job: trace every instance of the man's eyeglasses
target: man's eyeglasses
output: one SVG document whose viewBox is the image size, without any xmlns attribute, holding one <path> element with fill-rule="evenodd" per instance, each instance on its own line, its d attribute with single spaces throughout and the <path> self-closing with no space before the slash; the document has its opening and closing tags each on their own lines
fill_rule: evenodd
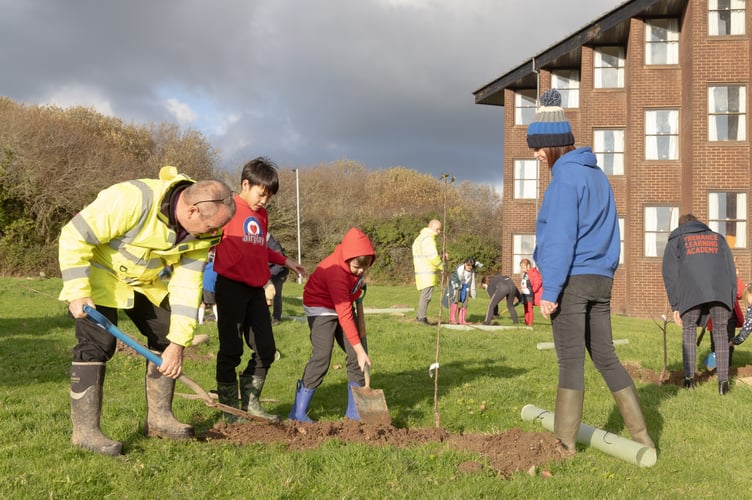
<svg viewBox="0 0 752 500">
<path fill-rule="evenodd" d="M 197 201 L 198 202 L 193 203 L 193 206 L 196 206 L 202 203 L 219 203 L 228 204 L 230 199 L 232 198 L 233 194 L 231 194 L 226 197 L 221 199 L 213 199 Z"/>
</svg>

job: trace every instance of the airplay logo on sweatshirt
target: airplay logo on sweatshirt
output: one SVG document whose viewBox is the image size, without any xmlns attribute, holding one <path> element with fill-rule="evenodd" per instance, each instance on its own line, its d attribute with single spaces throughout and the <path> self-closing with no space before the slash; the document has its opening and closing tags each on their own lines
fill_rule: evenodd
<svg viewBox="0 0 752 500">
<path fill-rule="evenodd" d="M 265 245 L 266 242 L 262 227 L 259 221 L 256 217 L 250 216 L 245 219 L 243 226 L 243 241 L 248 243 L 260 245 Z"/>
</svg>

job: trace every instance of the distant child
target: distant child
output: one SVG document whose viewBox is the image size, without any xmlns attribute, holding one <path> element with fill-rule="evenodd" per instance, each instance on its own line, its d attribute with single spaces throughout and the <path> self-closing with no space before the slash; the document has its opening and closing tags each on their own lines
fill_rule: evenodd
<svg viewBox="0 0 752 500">
<path fill-rule="evenodd" d="M 519 322 L 515 307 L 515 298 L 518 302 L 522 302 L 522 297 L 518 289 L 510 277 L 505 275 L 499 275 L 497 276 L 484 276 L 481 281 L 482 288 L 486 289 L 490 299 L 483 325 L 489 325 L 501 301 L 506 299 L 507 307 L 514 325 Z"/>
<path fill-rule="evenodd" d="M 204 267 L 203 278 L 203 282 L 202 301 L 199 308 L 198 315 L 198 323 L 203 325 L 205 317 L 205 311 L 207 306 L 211 308 L 216 322 L 218 319 L 218 315 L 215 297 L 215 289 L 217 274 L 214 270 L 214 251 L 210 251 L 209 254 L 208 259 Z"/>
<path fill-rule="evenodd" d="M 303 422 L 314 422 L 307 415 L 308 407 L 316 389 L 322 382 L 329 368 L 335 339 L 346 355 L 348 386 L 348 404 L 345 417 L 355 420 L 360 420 L 350 386 L 360 387 L 364 385 L 364 367 L 371 364 L 365 339 L 361 340 L 352 304 L 363 294 L 365 273 L 375 261 L 375 251 L 368 237 L 357 228 L 351 228 L 331 254 L 319 263 L 304 287 L 303 304 L 308 321 L 312 346 L 312 354 L 297 385 L 294 402 L 288 418 Z"/>
<path fill-rule="evenodd" d="M 450 324 L 470 324 L 466 321 L 467 305 L 469 298 L 476 299 L 476 290 L 475 271 L 484 265 L 476 261 L 473 257 L 468 257 L 455 271 L 451 276 L 447 287 L 442 298 L 442 304 L 446 307 L 450 307 Z M 457 320 L 454 318 L 459 308 L 459 316 Z"/>
<path fill-rule="evenodd" d="M 523 258 L 520 262 L 520 267 L 522 272 L 521 283 L 521 293 L 523 298 L 524 312 L 524 321 L 527 326 L 532 326 L 534 319 L 534 305 L 539 305 L 543 291 L 541 274 L 537 268 L 533 267 L 529 259 Z"/>
<path fill-rule="evenodd" d="M 279 185 L 276 165 L 268 159 L 259 157 L 244 165 L 241 176 L 241 193 L 235 196 L 236 214 L 224 228 L 221 241 L 217 246 L 214 267 L 217 274 L 215 293 L 219 314 L 218 322 L 219 344 L 216 367 L 216 377 L 219 402 L 234 407 L 238 407 L 238 378 L 235 369 L 240 365 L 245 343 L 252 349 L 251 357 L 239 380 L 241 409 L 256 416 L 275 421 L 279 420 L 278 416 L 265 412 L 260 405 L 259 398 L 269 369 L 274 361 L 276 348 L 264 286 L 270 279 L 269 262 L 280 264 L 304 276 L 307 274 L 304 267 L 267 247 L 268 216 L 265 206 L 273 195 L 277 193 Z M 225 421 L 232 422 L 238 420 L 233 415 L 225 414 Z"/>
</svg>

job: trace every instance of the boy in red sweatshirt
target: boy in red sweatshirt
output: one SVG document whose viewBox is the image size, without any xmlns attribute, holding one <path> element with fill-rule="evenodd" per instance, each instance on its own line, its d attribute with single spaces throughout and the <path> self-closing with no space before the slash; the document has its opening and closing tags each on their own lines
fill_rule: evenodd
<svg viewBox="0 0 752 500">
<path fill-rule="evenodd" d="M 312 354 L 297 385 L 294 403 L 288 418 L 303 422 L 314 422 L 306 414 L 314 392 L 321 383 L 329 368 L 335 339 L 346 355 L 348 386 L 348 404 L 346 416 L 354 420 L 360 420 L 350 386 L 360 387 L 365 383 L 363 370 L 366 364 L 371 365 L 364 339 L 360 338 L 352 305 L 363 293 L 365 273 L 375 260 L 375 251 L 368 237 L 357 228 L 351 228 L 336 247 L 333 253 L 320 262 L 304 287 L 303 304 L 311 334 Z"/>
<path fill-rule="evenodd" d="M 279 417 L 264 411 L 258 400 L 269 369 L 274 360 L 276 348 L 264 286 L 270 280 L 269 262 L 282 265 L 305 277 L 307 273 L 303 266 L 267 247 L 268 216 L 265 206 L 273 195 L 277 193 L 279 185 L 276 165 L 268 159 L 259 157 L 244 165 L 241 176 L 241 193 L 235 196 L 236 214 L 224 228 L 221 240 L 216 249 L 214 269 L 217 273 L 215 295 L 219 316 L 218 320 L 219 348 L 216 367 L 217 390 L 219 402 L 234 407 L 238 407 L 238 378 L 235 369 L 240 365 L 245 341 L 252 350 L 251 358 L 240 376 L 240 409 L 257 416 L 278 422 Z M 238 418 L 224 413 L 225 421 L 234 422 Z"/>
</svg>

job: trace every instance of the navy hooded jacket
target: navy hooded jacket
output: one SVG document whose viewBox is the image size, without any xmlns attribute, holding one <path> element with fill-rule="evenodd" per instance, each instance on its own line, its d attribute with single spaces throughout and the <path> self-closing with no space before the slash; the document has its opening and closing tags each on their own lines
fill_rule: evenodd
<svg viewBox="0 0 752 500">
<path fill-rule="evenodd" d="M 698 305 L 714 302 L 723 303 L 729 310 L 733 310 L 733 305 L 736 300 L 736 273 L 732 253 L 724 237 L 713 231 L 705 224 L 695 219 L 681 225 L 671 233 L 664 252 L 662 269 L 664 282 L 669 302 L 673 311 L 678 311 L 682 314 Z"/>
</svg>

